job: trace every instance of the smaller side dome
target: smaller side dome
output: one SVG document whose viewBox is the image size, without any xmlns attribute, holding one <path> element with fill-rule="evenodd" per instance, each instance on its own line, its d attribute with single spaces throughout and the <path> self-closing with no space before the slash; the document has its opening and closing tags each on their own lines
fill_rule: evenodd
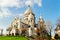
<svg viewBox="0 0 60 40">
<path fill-rule="evenodd" d="M 40 19 L 43 19 L 42 15 L 41 17 L 40 15 Z"/>
<path fill-rule="evenodd" d="M 44 21 L 42 16 L 40 16 L 40 22 L 43 23 Z"/>
</svg>

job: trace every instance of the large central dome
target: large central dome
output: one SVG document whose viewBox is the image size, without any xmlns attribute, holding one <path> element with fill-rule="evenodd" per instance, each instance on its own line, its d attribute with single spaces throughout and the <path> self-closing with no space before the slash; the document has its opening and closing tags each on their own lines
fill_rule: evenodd
<svg viewBox="0 0 60 40">
<path fill-rule="evenodd" d="M 29 5 L 28 6 L 28 7 L 24 14 L 25 15 L 29 15 L 30 13 L 34 14 L 33 13 Z"/>
<path fill-rule="evenodd" d="M 30 6 L 29 4 L 27 9 L 24 13 L 24 23 L 28 24 L 28 19 L 32 16 L 33 19 L 35 16 L 30 7 Z"/>
</svg>

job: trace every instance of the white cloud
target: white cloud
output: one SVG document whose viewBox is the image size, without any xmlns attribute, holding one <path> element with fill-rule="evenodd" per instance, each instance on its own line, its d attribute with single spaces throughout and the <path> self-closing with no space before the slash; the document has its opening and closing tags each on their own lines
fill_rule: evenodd
<svg viewBox="0 0 60 40">
<path fill-rule="evenodd" d="M 27 5 L 33 5 L 32 1 L 30 0 L 29 0 L 25 2 L 25 5 L 29 6 Z"/>
<path fill-rule="evenodd" d="M 22 17 L 24 16 L 23 13 L 19 13 L 11 16 L 16 17 L 24 18 Z"/>
<path fill-rule="evenodd" d="M 6 8 L 1 8 L 0 14 L 0 18 L 7 17 L 11 16 L 13 14 Z"/>
<path fill-rule="evenodd" d="M 42 0 L 27 0 L 25 3 L 25 5 L 29 5 L 34 6 L 36 3 L 40 8 L 42 5 Z"/>
<path fill-rule="evenodd" d="M 18 14 L 21 18 L 23 15 L 23 13 Z"/>
<path fill-rule="evenodd" d="M 3 7 L 18 7 L 19 5 L 19 0 L 0 0 L 0 6 Z"/>
<path fill-rule="evenodd" d="M 1 9 L 0 14 L 0 20 L 2 18 L 9 17 L 13 17 L 18 16 L 22 18 L 23 17 L 23 13 L 20 13 L 14 14 L 7 8 L 1 8 L 0 11 Z"/>
<path fill-rule="evenodd" d="M 41 7 L 42 5 L 42 0 L 34 0 L 34 3 L 39 4 L 37 5 Z"/>
<path fill-rule="evenodd" d="M 23 5 L 28 5 L 28 4 L 32 5 L 37 4 L 40 6 L 41 6 L 41 0 L 0 0 L 0 7 L 16 7 L 17 8 L 25 6 Z"/>
</svg>

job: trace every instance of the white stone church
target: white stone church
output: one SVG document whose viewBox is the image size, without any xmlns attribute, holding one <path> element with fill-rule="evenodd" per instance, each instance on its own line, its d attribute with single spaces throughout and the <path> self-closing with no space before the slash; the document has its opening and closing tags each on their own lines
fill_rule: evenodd
<svg viewBox="0 0 60 40">
<path fill-rule="evenodd" d="M 7 31 L 6 34 L 9 35 L 15 35 L 13 36 L 18 35 L 24 35 L 28 36 L 37 35 L 41 35 L 43 32 L 44 34 L 47 33 L 46 26 L 46 25 L 42 16 L 40 16 L 39 20 L 36 24 L 35 19 L 35 15 L 32 11 L 29 5 L 27 9 L 24 13 L 24 20 L 22 22 L 22 19 L 18 17 L 15 17 L 15 18 L 11 23 L 9 27 L 6 31 Z"/>
</svg>

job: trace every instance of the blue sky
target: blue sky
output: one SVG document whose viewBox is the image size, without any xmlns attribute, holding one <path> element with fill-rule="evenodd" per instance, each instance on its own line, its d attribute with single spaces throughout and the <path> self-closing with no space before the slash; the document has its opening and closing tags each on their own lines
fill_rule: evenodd
<svg viewBox="0 0 60 40">
<path fill-rule="evenodd" d="M 19 15 L 20 18 L 22 18 L 24 13 L 27 8 L 28 2 L 31 6 L 31 8 L 33 12 L 34 13 L 36 18 L 36 23 L 39 19 L 40 15 L 42 15 L 45 21 L 48 20 L 50 20 L 54 26 L 56 24 L 56 20 L 60 17 L 60 0 L 32 0 L 34 1 L 30 0 L 12 0 L 8 1 L 10 0 L 7 0 L 3 1 L 5 0 L 0 0 L 0 28 L 1 28 L 5 29 L 9 27 L 10 23 L 14 20 L 14 17 Z M 54 31 L 51 33 L 54 34 Z"/>
</svg>

